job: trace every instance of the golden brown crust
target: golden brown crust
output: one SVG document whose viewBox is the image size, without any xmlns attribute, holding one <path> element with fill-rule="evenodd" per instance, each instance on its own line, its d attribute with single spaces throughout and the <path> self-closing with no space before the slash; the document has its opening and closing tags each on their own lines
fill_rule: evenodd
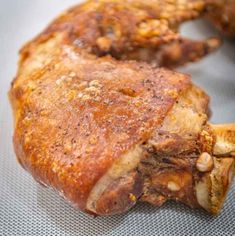
<svg viewBox="0 0 235 236">
<path fill-rule="evenodd" d="M 99 56 L 111 55 L 117 59 L 127 60 L 128 59 L 151 62 L 158 66 L 174 67 L 198 60 L 215 50 L 220 46 L 220 40 L 216 38 L 200 41 L 185 39 L 179 33 L 180 23 L 201 17 L 207 9 L 207 3 L 203 0 L 172 1 L 158 0 L 149 0 L 145 1 L 135 0 L 128 1 L 112 0 L 100 0 L 98 1 L 90 0 L 79 6 L 74 7 L 60 15 L 44 32 L 42 36 L 37 38 L 37 42 L 43 41 L 52 34 L 58 32 L 65 32 L 69 37 L 70 43 L 81 49 L 91 52 Z M 28 46 L 22 51 L 24 55 L 28 54 L 29 47 Z"/>
<path fill-rule="evenodd" d="M 60 191 L 71 201 L 83 209 L 90 191 L 99 178 L 105 173 L 115 160 L 136 144 L 143 142 L 151 135 L 153 128 L 160 124 L 168 111 L 174 103 L 180 92 L 188 87 L 190 82 L 187 76 L 162 69 L 156 69 L 143 63 L 127 62 L 119 62 L 109 58 L 103 58 L 99 59 L 84 55 L 72 45 L 67 44 L 69 35 L 60 33 L 39 44 L 32 41 L 24 50 L 32 53 L 22 60 L 17 79 L 13 82 L 10 96 L 15 109 L 16 119 L 14 139 L 14 145 L 20 163 L 39 181 Z M 175 92 L 172 97 L 171 90 Z"/>
</svg>

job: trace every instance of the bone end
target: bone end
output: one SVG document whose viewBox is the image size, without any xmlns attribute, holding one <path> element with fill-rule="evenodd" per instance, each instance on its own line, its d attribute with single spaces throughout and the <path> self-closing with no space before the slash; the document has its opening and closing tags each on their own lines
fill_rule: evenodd
<svg viewBox="0 0 235 236">
<path fill-rule="evenodd" d="M 213 154 L 216 156 L 231 156 L 235 157 L 235 123 L 231 123 L 233 124 L 229 124 L 211 125 L 216 137 L 216 141 L 213 150 Z"/>
</svg>

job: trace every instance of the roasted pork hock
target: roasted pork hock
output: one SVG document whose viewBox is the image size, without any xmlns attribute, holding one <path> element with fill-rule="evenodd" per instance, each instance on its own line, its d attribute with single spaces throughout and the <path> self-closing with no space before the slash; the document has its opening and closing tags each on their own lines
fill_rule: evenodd
<svg viewBox="0 0 235 236">
<path fill-rule="evenodd" d="M 159 206 L 169 199 L 180 201 L 192 207 L 204 209 L 213 214 L 217 214 L 220 210 L 233 178 L 234 171 L 235 125 L 213 125 L 208 122 L 208 96 L 199 88 L 192 84 L 189 76 L 178 73 L 142 62 L 118 60 L 108 55 L 102 57 L 89 47 L 84 48 L 89 37 L 93 38 L 92 30 L 87 33 L 85 38 L 79 38 L 80 26 L 76 21 L 83 20 L 77 8 L 77 14 L 66 13 L 35 39 L 26 45 L 21 51 L 18 74 L 12 84 L 9 95 L 13 109 L 15 122 L 14 147 L 19 163 L 40 183 L 56 190 L 75 206 L 86 212 L 96 215 L 110 215 L 122 213 L 134 206 L 137 201 L 144 201 Z"/>
</svg>

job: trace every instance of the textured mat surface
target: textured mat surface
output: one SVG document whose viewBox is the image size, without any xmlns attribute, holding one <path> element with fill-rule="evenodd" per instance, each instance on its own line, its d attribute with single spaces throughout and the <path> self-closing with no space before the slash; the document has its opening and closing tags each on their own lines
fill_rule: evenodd
<svg viewBox="0 0 235 236">
<path fill-rule="evenodd" d="M 23 235 L 31 236 L 38 235 L 116 235 L 192 235 L 235 235 L 235 184 L 230 192 L 222 212 L 218 217 L 213 217 L 200 210 L 193 210 L 181 204 L 170 202 L 159 208 L 155 208 L 147 204 L 140 204 L 125 215 L 105 218 L 95 218 L 86 215 L 74 209 L 53 191 L 40 186 L 34 182 L 30 175 L 25 172 L 17 163 L 12 146 L 12 121 L 10 107 L 7 98 L 7 92 L 16 70 L 17 52 L 22 44 L 42 30 L 50 20 L 67 7 L 78 2 L 74 0 L 33 0 L 12 0 L 8 1 L 0 0 L 0 129 L 0 236 Z M 235 42 L 225 42 L 223 47 L 215 54 L 194 65 L 187 66 L 184 71 L 193 75 L 194 81 L 205 89 L 212 97 L 213 122 L 235 122 Z M 189 25 L 184 28 L 184 32 L 196 36 L 209 35 L 213 33 L 205 23 L 197 22 L 197 30 Z"/>
</svg>

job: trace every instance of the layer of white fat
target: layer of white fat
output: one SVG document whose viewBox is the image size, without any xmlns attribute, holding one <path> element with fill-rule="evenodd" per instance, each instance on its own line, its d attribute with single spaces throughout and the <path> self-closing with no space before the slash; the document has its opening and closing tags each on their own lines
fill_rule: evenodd
<svg viewBox="0 0 235 236">
<path fill-rule="evenodd" d="M 176 134 L 182 137 L 187 138 L 190 133 L 190 139 L 195 139 L 201 131 L 203 125 L 207 119 L 207 115 L 204 113 L 205 99 L 197 87 L 192 86 L 182 94 L 179 98 L 177 103 L 175 103 L 171 110 L 170 110 L 162 123 L 161 130 L 172 134 Z M 151 139 L 147 142 L 154 146 L 155 144 L 155 139 Z"/>
<path fill-rule="evenodd" d="M 205 102 L 205 98 L 197 87 L 192 86 L 182 94 L 179 98 L 177 103 L 175 103 L 173 107 L 169 112 L 163 122 L 162 126 L 162 130 L 167 131 L 171 133 L 175 133 L 179 135 L 186 135 L 190 132 L 192 134 L 197 135 L 201 130 L 203 125 L 207 118 L 207 116 L 204 112 L 204 108 L 203 107 Z"/>
<path fill-rule="evenodd" d="M 93 212 L 96 212 L 96 203 L 102 194 L 112 182 L 128 173 L 130 171 L 136 168 L 138 165 L 141 159 L 143 153 L 143 149 L 139 146 L 141 145 L 136 145 L 136 146 L 123 155 L 119 158 L 117 160 L 99 180 L 93 188 L 90 193 L 87 202 L 86 206 L 87 210 L 89 210 Z"/>
<path fill-rule="evenodd" d="M 211 189 L 210 184 L 209 178 L 205 176 L 206 177 L 203 177 L 201 181 L 196 184 L 196 196 L 198 204 L 205 209 L 209 211 L 210 209 L 210 204 L 209 200 L 210 190 Z"/>
</svg>

